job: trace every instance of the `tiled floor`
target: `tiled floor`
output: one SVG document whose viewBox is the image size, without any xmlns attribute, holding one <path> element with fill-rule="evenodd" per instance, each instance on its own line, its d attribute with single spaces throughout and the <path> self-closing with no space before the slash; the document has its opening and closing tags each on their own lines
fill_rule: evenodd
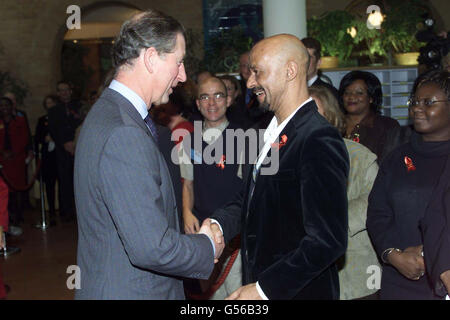
<svg viewBox="0 0 450 320">
<path fill-rule="evenodd" d="M 27 211 L 24 216 L 26 221 L 22 226 L 24 230 L 22 235 L 17 237 L 9 236 L 7 240 L 8 246 L 21 248 L 21 252 L 5 257 L 0 257 L 0 269 L 3 274 L 3 279 L 6 284 L 10 286 L 11 290 L 7 297 L 8 300 L 68 300 L 73 299 L 74 291 L 68 289 L 66 283 L 71 274 L 66 273 L 68 266 L 76 264 L 77 231 L 76 222 L 60 223 L 44 231 L 33 226 L 40 221 L 40 212 L 36 211 Z"/>
</svg>

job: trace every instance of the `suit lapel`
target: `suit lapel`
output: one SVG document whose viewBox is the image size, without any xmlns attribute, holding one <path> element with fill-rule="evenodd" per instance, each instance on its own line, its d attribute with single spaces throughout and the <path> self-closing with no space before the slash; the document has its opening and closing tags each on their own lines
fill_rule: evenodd
<svg viewBox="0 0 450 320">
<path fill-rule="evenodd" d="M 275 144 L 280 143 L 281 137 L 286 136 L 286 144 L 280 146 L 276 145 L 270 148 L 267 157 L 270 157 L 271 162 L 266 164 L 262 164 L 256 178 L 255 186 L 252 198 L 250 200 L 249 209 L 247 213 L 247 218 L 250 212 L 261 199 L 261 194 L 264 189 L 264 181 L 271 178 L 268 176 L 261 176 L 261 169 L 270 167 L 273 161 L 272 156 L 274 147 L 278 149 L 278 160 L 279 170 L 281 169 L 281 165 L 284 157 L 288 157 L 291 146 L 293 146 L 297 137 L 297 128 L 307 121 L 317 107 L 313 100 L 302 107 L 287 124 L 275 141 Z M 253 178 L 252 177 L 253 166 L 252 165 L 249 179 Z M 295 149 L 294 153 L 298 151 Z"/>
</svg>

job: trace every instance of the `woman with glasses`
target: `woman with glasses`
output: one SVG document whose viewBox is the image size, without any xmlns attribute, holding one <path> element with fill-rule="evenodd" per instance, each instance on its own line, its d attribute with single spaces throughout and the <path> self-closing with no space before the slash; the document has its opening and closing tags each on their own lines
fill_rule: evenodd
<svg viewBox="0 0 450 320">
<path fill-rule="evenodd" d="M 427 278 L 432 265 L 425 263 L 431 252 L 425 248 L 421 231 L 430 226 L 429 206 L 434 203 L 433 213 L 442 216 L 442 221 L 446 221 L 444 215 L 447 209 L 447 218 L 449 208 L 445 208 L 445 198 L 448 194 L 450 175 L 449 171 L 450 139 L 450 73 L 441 71 L 433 71 L 419 77 L 416 81 L 409 103 L 410 113 L 414 126 L 409 142 L 395 149 L 383 161 L 369 198 L 367 228 L 376 250 L 384 264 L 382 273 L 380 299 L 441 299 L 434 292 Z M 450 251 L 443 251 L 434 255 L 448 262 L 446 270 L 450 269 Z M 431 232 L 443 236 L 449 241 L 449 228 L 444 228 L 443 223 L 438 223 L 439 232 Z M 430 232 L 424 232 L 424 236 L 430 236 Z M 429 222 L 423 225 L 424 218 Z M 439 199 L 432 199 L 440 194 Z"/>
<path fill-rule="evenodd" d="M 351 71 L 344 76 L 340 83 L 339 92 L 339 101 L 344 110 L 345 115 L 346 129 L 344 136 L 346 138 L 362 144 L 368 148 L 377 155 L 378 161 L 383 157 L 383 153 L 387 138 L 387 135 L 390 130 L 399 126 L 398 122 L 391 118 L 380 115 L 380 110 L 382 102 L 382 93 L 381 84 L 378 78 L 370 72 L 360 71 Z"/>
</svg>

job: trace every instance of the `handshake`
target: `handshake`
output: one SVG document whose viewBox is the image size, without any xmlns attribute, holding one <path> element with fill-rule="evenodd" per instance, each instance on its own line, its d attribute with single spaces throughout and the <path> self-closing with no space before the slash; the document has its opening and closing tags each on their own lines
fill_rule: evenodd
<svg viewBox="0 0 450 320">
<path fill-rule="evenodd" d="M 198 234 L 204 234 L 206 235 L 213 241 L 215 249 L 214 263 L 217 263 L 219 258 L 224 250 L 225 244 L 224 238 L 221 230 L 220 229 L 218 224 L 214 223 L 213 224 L 209 218 L 205 219 L 199 231 L 198 230 Z"/>
</svg>

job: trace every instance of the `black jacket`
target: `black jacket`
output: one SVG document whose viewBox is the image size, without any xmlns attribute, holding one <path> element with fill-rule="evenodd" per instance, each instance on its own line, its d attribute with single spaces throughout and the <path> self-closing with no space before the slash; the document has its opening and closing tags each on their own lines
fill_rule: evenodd
<svg viewBox="0 0 450 320">
<path fill-rule="evenodd" d="M 303 106 L 288 123 L 279 136 L 287 139 L 285 144 L 279 148 L 275 146 L 268 154 L 273 164 L 279 159 L 278 171 L 272 175 L 262 175 L 263 168 L 267 169 L 272 164 L 263 164 L 255 184 L 253 196 L 249 196 L 253 165 L 247 171 L 244 187 L 234 200 L 215 212 L 211 217 L 220 223 L 224 231 L 225 240 L 228 241 L 241 231 L 243 284 L 258 282 L 268 299 L 339 299 L 339 282 L 335 261 L 346 252 L 347 240 L 347 231 L 348 227 L 346 186 L 349 167 L 349 159 L 345 145 L 338 131 L 327 122 L 318 112 L 315 102 L 311 101 Z M 280 157 L 275 156 L 278 149 Z"/>
</svg>

